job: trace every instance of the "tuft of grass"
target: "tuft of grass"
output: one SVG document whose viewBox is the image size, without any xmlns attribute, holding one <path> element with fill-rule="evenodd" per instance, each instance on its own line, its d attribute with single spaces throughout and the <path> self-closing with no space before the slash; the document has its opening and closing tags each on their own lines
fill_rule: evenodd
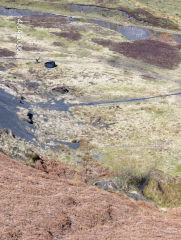
<svg viewBox="0 0 181 240">
<path fill-rule="evenodd" d="M 171 0 L 158 0 L 160 1 L 154 0 L 150 1 L 148 0 L 138 0 L 136 1 L 142 3 L 148 8 L 153 10 L 151 11 L 153 11 L 157 12 L 161 14 L 165 14 L 180 18 L 181 20 L 181 7 L 180 0 L 174 0 L 174 2 Z"/>
<path fill-rule="evenodd" d="M 165 207 L 175 207 L 180 205 L 181 199 L 181 178 L 177 177 L 172 177 L 169 175 L 165 174 L 161 171 L 159 171 L 155 169 L 151 173 L 147 181 L 143 191 L 144 195 L 148 197 L 150 199 L 154 201 L 159 205 Z"/>
<path fill-rule="evenodd" d="M 180 164 L 178 165 L 177 165 L 176 169 L 176 173 L 177 173 L 181 174 L 181 164 Z"/>
</svg>

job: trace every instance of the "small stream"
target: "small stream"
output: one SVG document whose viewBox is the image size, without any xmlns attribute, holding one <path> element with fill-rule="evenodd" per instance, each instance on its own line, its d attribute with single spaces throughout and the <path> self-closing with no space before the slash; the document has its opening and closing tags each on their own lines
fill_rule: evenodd
<svg viewBox="0 0 181 240">
<path fill-rule="evenodd" d="M 91 23 L 95 24 L 108 29 L 113 30 L 120 33 L 126 38 L 129 40 L 135 41 L 136 40 L 144 40 L 149 39 L 154 35 L 158 35 L 159 33 L 153 31 L 142 27 L 132 26 L 123 26 L 119 24 L 114 23 L 107 21 L 91 19 L 88 19 L 88 22 Z"/>
</svg>

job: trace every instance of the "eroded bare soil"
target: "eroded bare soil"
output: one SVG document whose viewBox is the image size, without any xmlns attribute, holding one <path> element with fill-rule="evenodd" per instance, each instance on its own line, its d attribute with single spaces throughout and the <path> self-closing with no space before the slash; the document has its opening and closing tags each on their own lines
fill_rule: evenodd
<svg viewBox="0 0 181 240">
<path fill-rule="evenodd" d="M 27 24 L 33 27 L 38 27 L 51 28 L 55 28 L 59 27 L 63 24 L 67 24 L 71 22 L 67 18 L 60 16 L 48 16 L 34 15 L 32 16 L 23 16 L 21 19 L 22 22 Z M 17 18 L 12 19 L 15 21 L 17 21 Z"/>
<path fill-rule="evenodd" d="M 0 48 L 0 56 L 3 57 L 8 57 L 15 56 L 15 52 L 9 50 L 5 48 Z"/>
<path fill-rule="evenodd" d="M 76 32 L 59 32 L 61 33 L 51 32 L 57 36 L 66 38 L 72 40 L 80 40 L 81 38 L 81 34 Z"/>
</svg>

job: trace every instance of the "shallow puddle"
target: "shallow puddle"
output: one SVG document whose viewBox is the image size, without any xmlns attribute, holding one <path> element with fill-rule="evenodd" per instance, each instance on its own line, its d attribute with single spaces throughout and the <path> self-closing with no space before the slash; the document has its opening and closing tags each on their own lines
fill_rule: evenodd
<svg viewBox="0 0 181 240">
<path fill-rule="evenodd" d="M 124 26 L 117 24 L 106 21 L 99 20 L 89 19 L 89 22 L 95 24 L 96 24 L 109 29 L 112 30 L 116 31 L 120 33 L 126 38 L 129 40 L 141 40 L 150 39 L 151 37 L 154 33 L 153 31 L 142 27 L 132 26 Z"/>
</svg>

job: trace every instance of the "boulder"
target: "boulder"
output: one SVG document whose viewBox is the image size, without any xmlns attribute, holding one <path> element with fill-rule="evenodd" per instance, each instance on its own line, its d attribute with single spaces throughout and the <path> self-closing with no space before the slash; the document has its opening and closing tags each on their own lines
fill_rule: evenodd
<svg viewBox="0 0 181 240">
<path fill-rule="evenodd" d="M 45 65 L 46 68 L 53 68 L 57 67 L 57 66 L 54 61 L 48 61 L 50 62 L 46 62 Z"/>
<path fill-rule="evenodd" d="M 176 177 L 171 176 L 159 170 L 155 169 L 153 169 L 149 174 L 144 185 L 144 189 L 143 187 L 142 192 L 144 196 L 157 203 L 158 205 L 168 207 L 172 207 L 181 206 L 181 177 L 178 176 Z"/>
<path fill-rule="evenodd" d="M 105 190 L 117 190 L 117 185 L 111 180 L 104 180 L 102 181 L 98 181 L 93 184 L 93 185 L 104 189 Z"/>
<path fill-rule="evenodd" d="M 52 89 L 53 92 L 57 92 L 63 94 L 68 93 L 69 92 L 68 88 L 67 88 L 63 86 L 59 87 L 56 87 Z"/>
</svg>

